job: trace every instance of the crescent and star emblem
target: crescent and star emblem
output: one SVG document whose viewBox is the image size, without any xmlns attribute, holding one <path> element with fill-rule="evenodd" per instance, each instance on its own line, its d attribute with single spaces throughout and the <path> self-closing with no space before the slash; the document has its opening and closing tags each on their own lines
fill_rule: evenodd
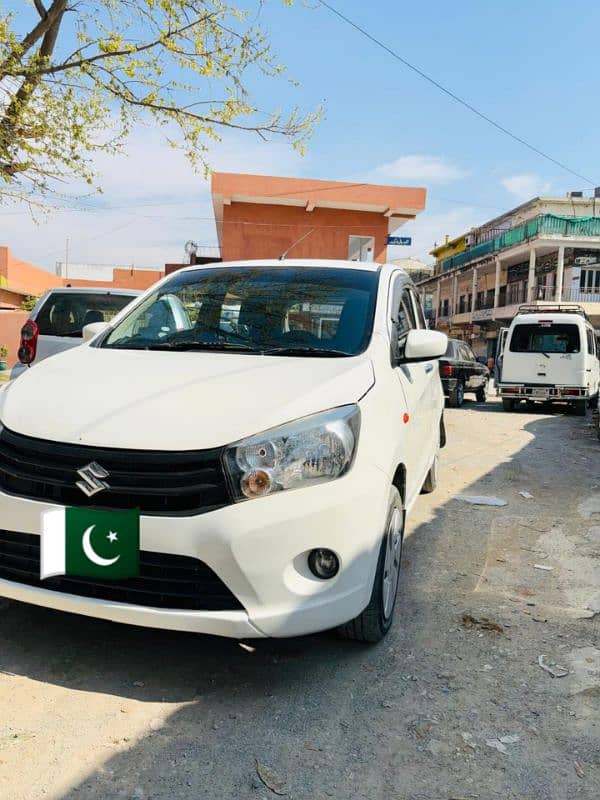
<svg viewBox="0 0 600 800">
<path fill-rule="evenodd" d="M 111 559 L 104 558 L 98 555 L 92 546 L 91 541 L 91 535 L 96 525 L 92 525 L 87 528 L 83 535 L 82 542 L 83 551 L 88 560 L 97 565 L 97 566 L 106 567 L 113 565 L 122 557 L 119 555 Z M 108 537 L 111 543 L 117 539 L 117 534 L 112 532 L 111 531 Z"/>
</svg>

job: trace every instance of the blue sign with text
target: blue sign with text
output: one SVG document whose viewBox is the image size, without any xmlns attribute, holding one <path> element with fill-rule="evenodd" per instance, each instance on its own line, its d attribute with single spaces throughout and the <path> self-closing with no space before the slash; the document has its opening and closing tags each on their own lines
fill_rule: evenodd
<svg viewBox="0 0 600 800">
<path fill-rule="evenodd" d="M 408 237 L 388 236 L 387 239 L 387 244 L 389 245 L 410 246 L 412 243 L 412 238 Z"/>
</svg>

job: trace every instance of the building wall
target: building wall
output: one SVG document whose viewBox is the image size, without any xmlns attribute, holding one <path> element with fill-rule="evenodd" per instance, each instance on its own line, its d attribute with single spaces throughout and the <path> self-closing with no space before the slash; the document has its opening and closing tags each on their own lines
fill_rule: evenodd
<svg viewBox="0 0 600 800">
<path fill-rule="evenodd" d="M 7 361 L 10 368 L 17 362 L 17 353 L 20 340 L 20 331 L 28 316 L 27 312 L 19 310 L 0 309 L 0 345 L 6 345 L 9 351 Z"/>
<path fill-rule="evenodd" d="M 387 256 L 388 219 L 381 214 L 359 211 L 317 208 L 310 212 L 300 207 L 235 202 L 223 208 L 222 256 L 224 261 L 248 259 L 276 259 L 296 243 L 289 253 L 289 258 L 315 258 L 348 259 L 349 236 L 375 237 L 374 260 L 380 263 L 385 263 Z M 297 241 L 312 229 L 314 230 L 302 241 Z"/>
<path fill-rule="evenodd" d="M 154 270 L 115 268 L 112 273 L 113 277 L 112 281 L 102 281 L 83 279 L 63 279 L 59 285 L 69 285 L 75 287 L 122 288 L 126 289 L 145 290 L 164 277 L 164 271 Z"/>
</svg>

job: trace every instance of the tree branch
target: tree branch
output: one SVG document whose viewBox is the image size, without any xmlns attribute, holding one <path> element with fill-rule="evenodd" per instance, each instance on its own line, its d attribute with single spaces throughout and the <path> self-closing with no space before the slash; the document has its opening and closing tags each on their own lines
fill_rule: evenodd
<svg viewBox="0 0 600 800">
<path fill-rule="evenodd" d="M 46 19 L 48 13 L 41 0 L 33 0 L 34 5 L 40 16 L 42 20 Z"/>
<path fill-rule="evenodd" d="M 22 58 L 47 32 L 56 21 L 61 18 L 64 13 L 66 5 L 65 0 L 54 0 L 53 4 L 47 12 L 45 17 L 32 29 L 4 60 L 0 65 L 0 80 L 7 76 L 20 73 L 14 73 L 11 69 L 11 65 L 20 63 Z"/>
</svg>

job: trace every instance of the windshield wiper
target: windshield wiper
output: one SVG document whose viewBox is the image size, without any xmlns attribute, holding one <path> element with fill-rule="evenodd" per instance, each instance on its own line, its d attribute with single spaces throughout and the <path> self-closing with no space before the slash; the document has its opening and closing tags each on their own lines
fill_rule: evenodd
<svg viewBox="0 0 600 800">
<path fill-rule="evenodd" d="M 199 340 L 201 341 L 190 341 L 168 342 L 156 343 L 145 345 L 142 349 L 156 351 L 154 350 L 177 351 L 210 350 L 224 350 L 245 351 L 247 350 L 259 353 L 255 348 L 247 344 L 242 343 L 218 342 L 210 342 Z"/>
<path fill-rule="evenodd" d="M 541 351 L 540 351 L 542 355 L 549 359 L 550 359 L 550 355 L 548 353 Z"/>
<path fill-rule="evenodd" d="M 291 345 L 270 348 L 261 351 L 263 355 L 290 355 L 322 357 L 346 357 L 354 355 L 346 351 L 334 349 L 318 348 L 299 345 L 295 346 Z"/>
</svg>

